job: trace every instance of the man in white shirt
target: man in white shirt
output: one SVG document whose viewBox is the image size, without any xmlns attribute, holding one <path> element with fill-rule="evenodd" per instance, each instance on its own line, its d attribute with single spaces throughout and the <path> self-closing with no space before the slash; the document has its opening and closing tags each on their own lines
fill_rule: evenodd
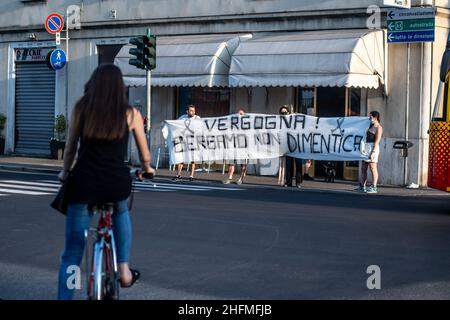
<svg viewBox="0 0 450 320">
<path fill-rule="evenodd" d="M 191 120 L 200 119 L 200 118 L 197 114 L 196 116 L 196 111 L 195 106 L 191 104 L 186 109 L 186 114 L 185 114 L 178 118 L 178 120 L 182 120 L 191 119 Z M 177 175 L 171 180 L 176 181 L 180 181 L 181 179 L 181 174 L 183 167 L 183 163 L 179 163 L 177 166 Z M 189 178 L 190 181 L 194 181 L 195 164 L 193 161 L 191 164 L 191 170 Z"/>
</svg>

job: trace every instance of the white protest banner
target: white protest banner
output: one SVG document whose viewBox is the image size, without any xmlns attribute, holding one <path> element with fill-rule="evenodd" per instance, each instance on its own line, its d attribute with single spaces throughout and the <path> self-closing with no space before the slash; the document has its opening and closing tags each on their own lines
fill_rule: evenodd
<svg viewBox="0 0 450 320">
<path fill-rule="evenodd" d="M 195 162 L 253 159 L 268 159 L 288 155 L 298 158 L 318 160 L 345 161 L 366 160 L 370 152 L 370 146 L 365 143 L 365 136 L 370 124 L 369 117 L 349 117 L 335 118 L 315 117 L 302 114 L 282 115 L 250 114 L 240 115 L 236 114 L 222 117 L 179 120 L 167 120 L 162 132 L 168 143 L 171 164 Z"/>
</svg>

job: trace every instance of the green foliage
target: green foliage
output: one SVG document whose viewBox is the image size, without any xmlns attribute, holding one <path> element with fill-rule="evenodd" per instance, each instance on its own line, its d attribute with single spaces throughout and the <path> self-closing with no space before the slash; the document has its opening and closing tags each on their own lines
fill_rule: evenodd
<svg viewBox="0 0 450 320">
<path fill-rule="evenodd" d="M 64 115 L 60 114 L 55 119 L 55 126 L 54 124 L 55 135 L 58 140 L 64 140 L 65 138 L 65 136 L 67 125 L 66 119 Z"/>
</svg>

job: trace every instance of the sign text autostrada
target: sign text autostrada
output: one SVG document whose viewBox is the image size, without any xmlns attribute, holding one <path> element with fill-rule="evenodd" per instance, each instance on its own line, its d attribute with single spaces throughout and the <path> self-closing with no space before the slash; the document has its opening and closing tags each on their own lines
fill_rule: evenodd
<svg viewBox="0 0 450 320">
<path fill-rule="evenodd" d="M 412 9 L 402 9 L 388 10 L 387 15 L 387 28 L 388 36 L 387 34 L 388 43 L 399 43 L 422 42 L 433 42 L 435 38 L 435 8 L 414 8 Z"/>
</svg>

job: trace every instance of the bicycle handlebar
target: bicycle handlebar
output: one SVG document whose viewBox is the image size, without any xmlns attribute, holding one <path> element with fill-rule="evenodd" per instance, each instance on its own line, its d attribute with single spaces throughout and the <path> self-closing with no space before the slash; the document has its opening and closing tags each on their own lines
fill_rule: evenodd
<svg viewBox="0 0 450 320">
<path fill-rule="evenodd" d="M 146 179 L 150 180 L 154 178 L 154 174 L 149 173 L 147 172 L 143 172 L 140 170 L 136 170 L 135 173 L 136 177 L 140 180 L 142 181 L 139 175 L 142 174 L 142 176 L 145 180 Z"/>
</svg>

